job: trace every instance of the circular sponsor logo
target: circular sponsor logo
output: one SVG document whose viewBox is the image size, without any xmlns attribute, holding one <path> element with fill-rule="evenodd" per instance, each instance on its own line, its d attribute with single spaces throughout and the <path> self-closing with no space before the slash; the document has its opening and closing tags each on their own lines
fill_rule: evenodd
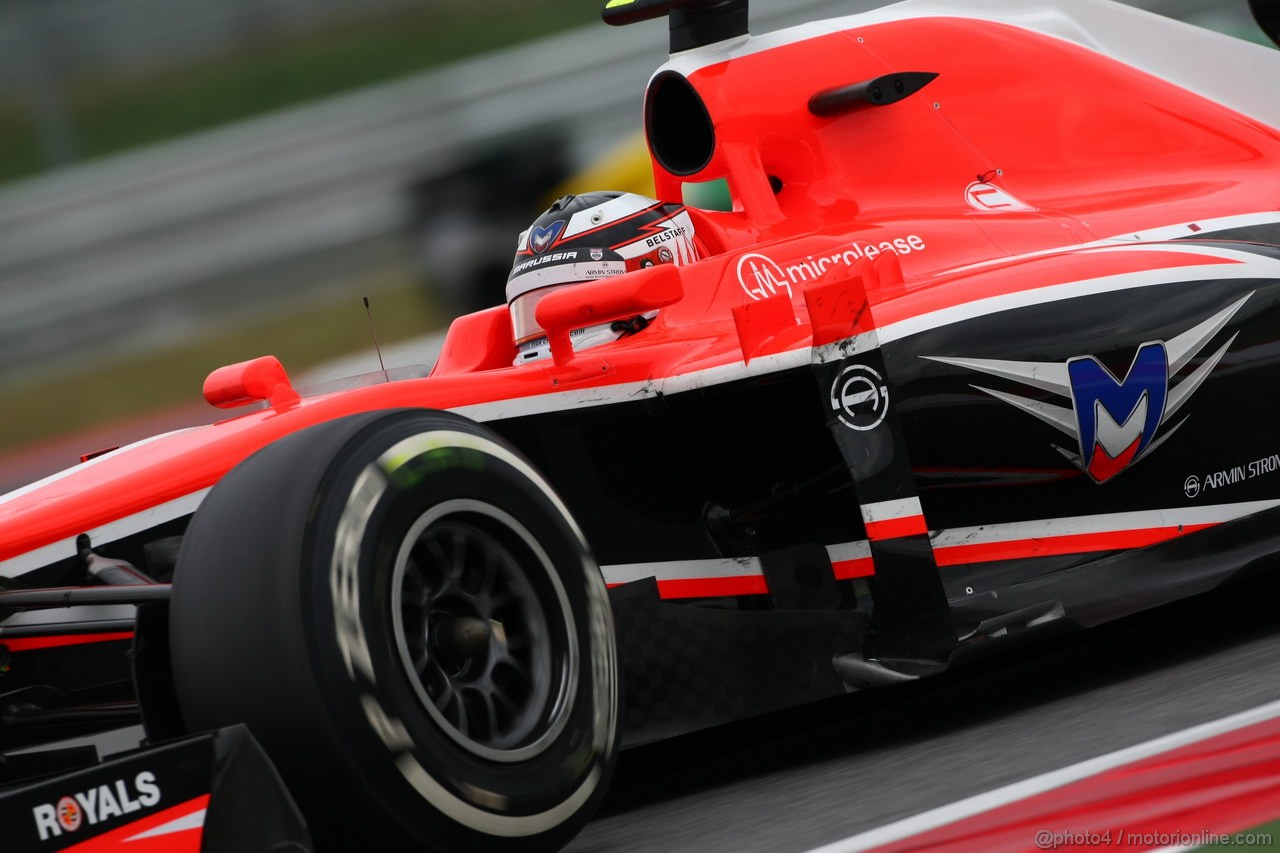
<svg viewBox="0 0 1280 853">
<path fill-rule="evenodd" d="M 1201 489 L 1201 484 L 1199 478 L 1195 475 L 1189 475 L 1184 482 L 1184 492 L 1188 498 L 1193 498 L 1197 497 Z"/>
<path fill-rule="evenodd" d="M 864 365 L 853 365 L 844 369 L 835 380 L 831 390 L 830 402 L 838 420 L 848 428 L 859 431 L 867 431 L 875 428 L 883 421 L 887 413 L 889 396 L 887 385 L 877 371 Z"/>
<path fill-rule="evenodd" d="M 73 797 L 65 796 L 58 801 L 57 808 L 57 818 L 62 827 L 69 832 L 76 831 L 81 826 L 83 815 L 81 808 Z"/>
<path fill-rule="evenodd" d="M 666 246 L 659 249 L 658 255 L 660 263 L 672 263 L 674 259 L 673 253 Z"/>
</svg>

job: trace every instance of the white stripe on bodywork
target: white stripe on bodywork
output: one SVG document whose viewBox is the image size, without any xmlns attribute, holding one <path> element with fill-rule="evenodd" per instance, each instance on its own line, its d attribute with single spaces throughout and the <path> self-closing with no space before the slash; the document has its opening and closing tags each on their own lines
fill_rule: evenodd
<svg viewBox="0 0 1280 853">
<path fill-rule="evenodd" d="M 699 559 L 692 560 L 608 565 L 601 567 L 606 583 L 611 585 L 626 583 L 653 577 L 660 581 L 763 576 L 763 569 L 758 557 L 743 558 Z"/>
<path fill-rule="evenodd" d="M 1129 512 L 1089 516 L 1057 518 L 939 530 L 931 534 L 932 545 L 936 549 L 966 545 L 1003 543 L 1055 537 L 1171 528 L 1225 523 L 1280 506 L 1280 500 L 1256 501 L 1198 507 Z"/>
<path fill-rule="evenodd" d="M 996 313 L 1088 296 L 1142 288 L 1199 281 L 1246 280 L 1265 278 L 1280 280 L 1280 261 L 1248 252 L 1199 246 L 1162 244 L 1157 246 L 1129 246 L 1087 250 L 1093 252 L 1158 250 L 1164 252 L 1176 252 L 1219 258 L 1227 263 L 1136 271 L 987 297 L 921 314 L 879 327 L 879 337 L 882 344 L 904 339 L 923 332 Z"/>
<path fill-rule="evenodd" d="M 627 402 L 690 391 L 820 363 L 833 362 L 915 334 L 994 313 L 1112 291 L 1201 280 L 1280 277 L 1280 262 L 1251 253 L 1213 247 L 1169 244 L 1135 245 L 1106 241 L 1093 250 L 1150 250 L 1184 252 L 1220 258 L 1229 263 L 1144 271 L 1056 285 L 980 299 L 909 318 L 843 341 L 814 348 L 804 348 L 755 358 L 748 364 L 737 361 L 666 378 L 544 394 L 456 407 L 452 411 L 480 422 Z M 110 522 L 87 532 L 99 545 L 193 513 L 209 490 L 205 489 L 135 515 Z M 0 563 L 0 577 L 14 577 L 74 554 L 74 538 L 69 538 Z M 0 505 L 94 465 L 104 456 L 65 470 L 0 497 Z M 1230 227 L 1280 221 L 1278 214 L 1251 214 L 1211 222 L 1230 223 Z M 174 433 L 165 433 L 113 451 L 111 455 L 149 444 Z M 1152 234 L 1187 228 L 1181 225 L 1146 233 Z M 1044 252 L 1080 251 L 1080 247 L 1073 246 Z"/>
<path fill-rule="evenodd" d="M 809 366 L 811 362 L 810 349 L 806 348 L 753 358 L 749 364 L 735 362 L 666 378 L 661 381 L 660 392 L 667 395 L 700 389 L 743 379 Z"/>
<path fill-rule="evenodd" d="M 1279 506 L 1280 500 L 1272 500 L 1153 511 L 1140 511 L 1081 517 L 1040 519 L 1031 521 L 941 530 L 930 534 L 935 549 L 967 545 L 1015 542 L 1052 537 L 1160 529 L 1224 523 Z M 699 559 L 607 565 L 600 567 L 608 584 L 621 584 L 652 577 L 660 581 L 693 580 L 762 576 L 763 570 L 759 557 Z M 918 498 L 872 504 L 873 522 L 922 514 Z M 872 554 L 867 539 L 825 546 L 832 564 L 869 558 Z"/>
<path fill-rule="evenodd" d="M 949 269 L 947 273 L 960 273 L 1037 258 L 1089 249 L 1127 248 L 1134 249 L 1177 250 L 1186 248 L 1185 244 L 1168 242 L 1190 237 L 1211 241 L 1216 233 L 1254 226 L 1280 224 L 1280 213 L 1274 212 L 1244 214 L 1189 222 L 1137 232 L 1130 232 L 1076 245 L 1062 246 L 1014 255 L 994 258 Z"/>
<path fill-rule="evenodd" d="M 819 363 L 839 361 L 853 354 L 928 331 L 997 313 L 1084 297 L 1133 289 L 1203 281 L 1266 279 L 1280 280 L 1280 261 L 1254 253 L 1232 249 L 1185 244 L 1159 244 L 1122 245 L 1113 244 L 1091 248 L 1072 247 L 1069 251 L 1075 253 L 1154 251 L 1165 253 L 1180 253 L 1223 260 L 1223 264 L 1205 264 L 1134 271 L 996 295 L 957 304 L 879 326 L 875 331 L 867 332 L 850 339 L 814 349 L 814 360 Z M 1064 250 L 1054 250 L 1043 254 L 1058 254 Z"/>
<path fill-rule="evenodd" d="M 810 365 L 809 348 L 804 348 L 754 358 L 749 365 L 736 361 L 674 376 L 643 381 L 580 389 L 453 407 L 450 411 L 483 422 L 523 416 L 629 402 L 689 391 Z"/>
<path fill-rule="evenodd" d="M 204 489 L 199 491 L 86 531 L 95 545 L 110 543 L 193 513 L 211 489 Z M 73 536 L 33 550 L 0 563 L 0 577 L 12 578 L 43 567 L 76 554 L 75 537 Z"/>
<path fill-rule="evenodd" d="M 869 558 L 871 554 L 869 541 L 865 540 L 826 546 L 829 557 L 833 564 Z"/>
<path fill-rule="evenodd" d="M 920 500 L 915 497 L 904 499 L 894 500 L 865 504 L 861 506 L 861 513 L 864 523 L 869 525 L 875 523 L 917 516 L 921 516 L 923 512 Z"/>
<path fill-rule="evenodd" d="M 202 808 L 194 812 L 124 839 L 124 843 L 198 829 L 202 829 L 208 809 Z"/>
<path fill-rule="evenodd" d="M 1015 542 L 1052 537 L 1160 529 L 1224 523 L 1279 506 L 1280 499 L 1198 507 L 1063 518 L 1052 518 L 1021 522 L 939 530 L 930 534 L 934 549 L 967 545 Z M 759 557 L 699 559 L 606 565 L 600 567 L 608 584 L 621 584 L 653 577 L 659 581 L 695 580 L 763 576 L 763 569 Z M 864 517 L 870 512 L 868 523 L 921 515 L 922 509 L 918 498 L 870 504 L 863 509 Z M 833 564 L 869 558 L 871 554 L 869 541 L 859 541 L 824 546 Z"/>
<path fill-rule="evenodd" d="M 1224 523 L 1280 506 L 1280 499 L 1229 504 L 1048 519 L 937 530 L 930 533 L 934 549 L 979 544 L 993 544 L 1055 537 Z M 619 584 L 654 576 L 660 581 L 762 575 L 759 557 L 686 560 L 601 566 L 607 584 Z M 208 492 L 204 491 L 96 529 L 90 535 L 105 542 L 136 533 L 168 520 L 190 514 Z M 12 577 L 74 554 L 74 538 L 27 553 L 0 564 L 0 576 Z M 871 512 L 870 522 L 922 514 L 918 498 L 867 505 L 862 512 Z M 826 545 L 832 563 L 867 558 L 871 552 L 866 541 Z M 115 530 L 128 531 L 112 537 L 102 532 Z"/>
<path fill-rule="evenodd" d="M 1067 398 L 1072 396 L 1067 363 L 1057 363 L 921 356 L 926 359 L 1018 382 Z M 1228 324 L 1235 314 L 1255 292 L 1251 292 L 1213 316 L 1165 343 L 1168 376 L 1172 377 L 1198 355 L 1203 347 Z M 973 384 L 973 387 L 1045 421 L 1073 438 L 1079 439 L 1075 413 L 1070 409 Z M 1187 377 L 1169 390 L 1167 403 L 1160 417 L 1160 424 L 1168 422 L 1213 370 L 1235 340 L 1235 334 L 1217 352 L 1204 361 Z M 1097 402 L 1099 442 L 1114 459 L 1134 440 L 1128 433 L 1121 434 L 1110 412 Z M 1144 395 L 1125 423 L 1142 424 L 1146 417 L 1146 399 Z M 1103 439 L 1104 429 L 1109 424 L 1118 441 L 1110 442 Z"/>
<path fill-rule="evenodd" d="M 763 568 L 759 557 L 717 558 L 606 565 L 601 567 L 606 581 L 610 585 L 626 583 L 653 577 L 659 581 L 702 580 L 763 576 Z M 824 546 L 833 564 L 851 561 L 870 557 L 870 546 L 866 540 Z"/>
<path fill-rule="evenodd" d="M 1111 239 L 1119 241 L 1130 240 L 1136 242 L 1157 242 L 1190 238 L 1212 240 L 1216 233 L 1264 225 L 1280 224 L 1280 213 L 1272 211 L 1236 215 L 1189 222 L 1142 231 L 1128 236 L 1122 235 Z"/>
</svg>

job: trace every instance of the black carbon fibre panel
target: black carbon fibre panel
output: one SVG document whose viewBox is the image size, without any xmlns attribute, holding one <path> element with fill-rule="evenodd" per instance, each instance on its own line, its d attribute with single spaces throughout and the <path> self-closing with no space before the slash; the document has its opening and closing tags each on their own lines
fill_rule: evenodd
<svg viewBox="0 0 1280 853">
<path fill-rule="evenodd" d="M 998 591 L 972 595 L 952 603 L 960 622 L 969 626 L 979 620 L 1052 601 L 1061 601 L 1067 617 L 1082 626 L 1088 627 L 1208 591 L 1234 579 L 1245 579 L 1256 573 L 1275 572 L 1280 565 L 1280 508 L 1273 508 L 1246 517 L 1143 548 L 1111 554 L 1091 562 L 1042 575 L 1024 583 L 1002 586 Z"/>
<path fill-rule="evenodd" d="M 785 610 L 824 610 L 837 608 L 840 601 L 840 594 L 826 547 L 815 543 L 807 543 L 796 547 L 761 554 L 760 559 L 764 576 L 775 606 Z"/>
<path fill-rule="evenodd" d="M 624 701 L 624 746 L 630 746 L 845 693 L 847 689 L 831 667 L 831 656 L 859 649 L 865 632 L 866 615 L 849 611 L 738 611 L 665 603 L 659 598 L 655 580 L 647 579 L 610 590 L 616 624 Z"/>
</svg>

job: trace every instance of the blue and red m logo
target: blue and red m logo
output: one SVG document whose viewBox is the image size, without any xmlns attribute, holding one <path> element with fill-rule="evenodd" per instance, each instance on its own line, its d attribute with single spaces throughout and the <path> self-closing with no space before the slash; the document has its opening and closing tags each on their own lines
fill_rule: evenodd
<svg viewBox="0 0 1280 853">
<path fill-rule="evenodd" d="M 1097 483 L 1107 482 L 1152 452 L 1176 432 L 1186 419 L 1169 426 L 1170 420 L 1209 376 L 1235 340 L 1234 334 L 1214 352 L 1174 384 L 1174 380 L 1228 324 L 1253 293 L 1249 294 L 1188 330 L 1167 341 L 1146 342 L 1139 347 L 1122 381 L 1116 378 L 1094 355 L 1084 355 L 1069 359 L 1066 363 L 1012 361 L 925 356 L 929 360 L 969 369 L 1022 384 L 1070 400 L 1071 408 L 1038 399 L 976 385 L 972 387 L 1038 418 L 1078 441 L 1078 453 L 1062 446 L 1052 445 Z"/>
<path fill-rule="evenodd" d="M 1122 471 L 1143 454 L 1151 444 L 1163 419 L 1169 380 L 1169 367 L 1165 344 L 1156 341 L 1140 347 L 1123 381 L 1117 381 L 1111 372 L 1090 355 L 1069 360 L 1067 367 L 1081 451 L 1080 462 L 1082 468 L 1097 482 L 1104 482 Z"/>
</svg>

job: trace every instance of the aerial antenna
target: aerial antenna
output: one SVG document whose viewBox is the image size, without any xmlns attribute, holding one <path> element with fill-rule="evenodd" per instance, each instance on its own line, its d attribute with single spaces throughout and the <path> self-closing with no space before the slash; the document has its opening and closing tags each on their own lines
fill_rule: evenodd
<svg viewBox="0 0 1280 853">
<path fill-rule="evenodd" d="M 389 382 L 389 376 L 387 372 L 376 333 L 371 310 L 369 297 L 365 296 L 363 302 L 367 315 L 373 340 L 378 357 L 379 362 L 385 381 Z"/>
</svg>

